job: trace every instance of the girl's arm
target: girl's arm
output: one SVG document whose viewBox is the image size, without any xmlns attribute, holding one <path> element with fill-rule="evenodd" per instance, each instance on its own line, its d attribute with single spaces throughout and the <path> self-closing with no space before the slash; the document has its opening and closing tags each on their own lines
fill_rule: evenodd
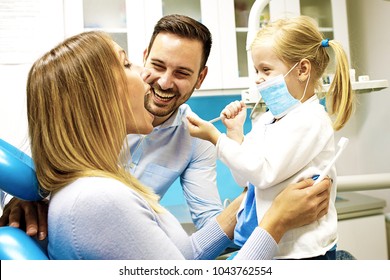
<svg viewBox="0 0 390 280">
<path fill-rule="evenodd" d="M 221 113 L 221 119 L 223 123 L 227 129 L 227 136 L 241 145 L 244 136 L 243 131 L 243 125 L 245 121 L 246 117 L 246 104 L 242 101 L 235 101 L 227 105 Z M 209 122 L 201 119 L 196 114 L 190 114 L 186 116 L 188 121 L 188 126 L 191 136 L 206 140 L 216 145 L 221 134 L 215 126 Z"/>
</svg>

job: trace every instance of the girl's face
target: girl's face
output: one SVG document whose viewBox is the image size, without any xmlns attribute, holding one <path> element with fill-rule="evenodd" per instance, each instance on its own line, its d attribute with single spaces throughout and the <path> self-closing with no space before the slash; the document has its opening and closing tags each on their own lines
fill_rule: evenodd
<svg viewBox="0 0 390 280">
<path fill-rule="evenodd" d="M 287 65 L 279 59 L 273 51 L 273 47 L 271 43 L 263 43 L 263 44 L 252 47 L 251 51 L 252 59 L 256 72 L 256 84 L 260 84 L 270 78 L 280 75 L 280 74 L 285 75 L 295 65 Z M 294 98 L 299 99 L 302 97 L 302 92 L 300 88 L 298 77 L 298 67 L 295 67 L 285 78 L 286 84 L 290 93 Z"/>
<path fill-rule="evenodd" d="M 130 110 L 125 109 L 127 123 L 126 124 L 126 129 L 128 134 L 149 134 L 153 129 L 152 123 L 155 117 L 145 109 L 144 104 L 145 96 L 150 93 L 150 86 L 144 82 L 140 75 L 147 70 L 140 66 L 133 64 L 129 61 L 125 52 L 120 46 L 114 43 L 114 47 L 123 66 L 125 72 L 127 84 L 128 92 L 123 94 L 122 99 L 123 97 L 124 108 L 128 108 L 127 103 L 128 101 L 132 109 Z"/>
</svg>

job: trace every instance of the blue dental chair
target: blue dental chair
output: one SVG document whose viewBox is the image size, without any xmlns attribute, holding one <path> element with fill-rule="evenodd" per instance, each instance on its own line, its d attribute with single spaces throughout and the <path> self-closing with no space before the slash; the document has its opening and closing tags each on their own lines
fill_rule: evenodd
<svg viewBox="0 0 390 280">
<path fill-rule="evenodd" d="M 0 189 L 5 192 L 23 200 L 34 201 L 38 201 L 47 196 L 40 188 L 36 177 L 34 163 L 30 157 L 15 147 L 0 138 Z M 40 244 L 33 238 L 29 236 L 21 229 L 7 226 L 0 227 L 0 260 L 48 260 L 48 256 Z"/>
</svg>

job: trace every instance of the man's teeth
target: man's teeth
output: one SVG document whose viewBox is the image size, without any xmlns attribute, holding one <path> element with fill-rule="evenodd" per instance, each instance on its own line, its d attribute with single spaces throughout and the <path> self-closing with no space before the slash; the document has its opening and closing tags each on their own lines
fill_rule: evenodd
<svg viewBox="0 0 390 280">
<path fill-rule="evenodd" d="M 174 97 L 175 95 L 173 94 L 165 93 L 155 90 L 155 94 L 160 98 L 166 99 L 170 99 Z"/>
</svg>

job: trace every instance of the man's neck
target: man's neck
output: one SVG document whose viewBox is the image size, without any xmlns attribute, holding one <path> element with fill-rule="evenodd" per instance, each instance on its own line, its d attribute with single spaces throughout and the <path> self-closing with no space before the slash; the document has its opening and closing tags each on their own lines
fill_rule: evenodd
<svg viewBox="0 0 390 280">
<path fill-rule="evenodd" d="M 156 115 L 153 121 L 153 127 L 156 127 L 160 125 L 169 119 L 176 111 L 172 112 L 172 113 L 168 115 L 163 117 L 158 117 Z"/>
</svg>

